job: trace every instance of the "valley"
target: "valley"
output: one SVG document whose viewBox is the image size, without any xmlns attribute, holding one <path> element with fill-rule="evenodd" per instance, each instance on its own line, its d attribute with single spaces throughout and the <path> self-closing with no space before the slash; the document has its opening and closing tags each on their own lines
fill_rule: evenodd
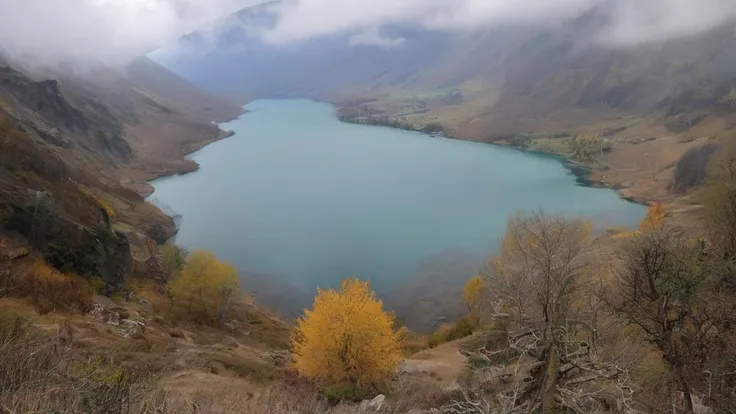
<svg viewBox="0 0 736 414">
<path fill-rule="evenodd" d="M 125 2 L 75 0 L 69 9 L 30 0 L 0 6 L 0 413 L 178 414 L 237 413 L 313 414 L 730 413 L 736 405 L 736 148 L 733 143 L 736 124 L 736 7 L 720 0 L 532 2 L 523 11 L 511 2 L 480 1 L 382 2 L 200 0 Z M 39 9 L 52 13 L 53 24 L 40 18 Z"/>
</svg>

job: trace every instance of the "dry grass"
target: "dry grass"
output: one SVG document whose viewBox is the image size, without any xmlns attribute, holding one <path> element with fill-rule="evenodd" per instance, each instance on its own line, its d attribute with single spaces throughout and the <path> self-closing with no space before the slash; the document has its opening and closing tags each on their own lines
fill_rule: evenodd
<svg viewBox="0 0 736 414">
<path fill-rule="evenodd" d="M 186 373 L 162 381 L 160 388 L 150 393 L 141 405 L 140 413 L 211 414 L 241 413 L 264 414 L 270 413 L 279 414 L 316 414 L 321 413 L 340 414 L 359 413 L 355 405 L 346 404 L 330 405 L 321 397 L 315 389 L 305 384 L 292 384 L 280 383 L 264 388 L 260 388 L 244 380 L 203 373 Z"/>
<path fill-rule="evenodd" d="M 87 311 L 91 309 L 93 304 L 93 289 L 88 281 L 76 275 L 68 275 L 60 273 L 42 261 L 36 260 L 23 269 L 16 269 L 16 285 L 12 291 L 12 296 L 26 298 L 42 313 L 57 311 Z"/>
</svg>

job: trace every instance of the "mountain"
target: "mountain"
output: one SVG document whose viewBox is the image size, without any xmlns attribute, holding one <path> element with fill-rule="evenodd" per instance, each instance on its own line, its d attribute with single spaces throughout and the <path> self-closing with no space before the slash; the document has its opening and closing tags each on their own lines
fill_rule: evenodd
<svg viewBox="0 0 736 414">
<path fill-rule="evenodd" d="M 619 120 L 630 116 L 655 116 L 671 133 L 680 133 L 714 114 L 730 114 L 736 62 L 733 21 L 699 35 L 627 47 L 601 46 L 599 28 L 616 18 L 605 4 L 564 25 L 546 28 L 514 26 L 489 28 L 468 32 L 440 32 L 409 24 L 391 24 L 374 33 L 343 33 L 286 44 L 268 44 L 258 35 L 273 26 L 276 19 L 273 2 L 243 10 L 203 28 L 155 55 L 161 63 L 201 86 L 213 90 L 238 89 L 259 97 L 308 97 L 333 101 L 343 108 L 364 106 L 390 116 L 400 115 L 417 124 L 439 121 L 455 136 L 483 141 L 526 132 L 564 132 L 572 129 L 628 127 Z"/>
<path fill-rule="evenodd" d="M 230 120 L 243 112 L 239 106 L 209 94 L 147 59 L 139 59 L 125 69 L 95 68 L 47 68 L 29 67 L 10 61 L 0 62 L 0 233 L 10 234 L 45 257 L 48 262 L 66 271 L 88 276 L 101 276 L 109 292 L 119 289 L 125 276 L 143 269 L 139 266 L 150 257 L 149 239 L 162 244 L 175 233 L 174 221 L 142 198 L 150 192 L 150 186 L 144 181 L 166 174 L 190 171 L 198 166 L 184 158 L 185 154 L 226 135 L 213 121 Z"/>
</svg>

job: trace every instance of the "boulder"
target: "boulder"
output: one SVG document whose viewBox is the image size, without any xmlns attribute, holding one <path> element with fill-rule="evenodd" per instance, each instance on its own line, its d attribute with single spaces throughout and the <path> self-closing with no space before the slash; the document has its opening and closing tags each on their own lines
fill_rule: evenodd
<svg viewBox="0 0 736 414">
<path fill-rule="evenodd" d="M 385 397 L 382 393 L 370 400 L 365 400 L 360 403 L 359 410 L 360 413 L 373 413 L 380 412 L 382 407 L 385 400 Z"/>
<path fill-rule="evenodd" d="M 106 323 L 110 325 L 118 326 L 120 323 L 120 315 L 116 312 L 109 312 L 107 315 L 106 319 Z"/>
</svg>

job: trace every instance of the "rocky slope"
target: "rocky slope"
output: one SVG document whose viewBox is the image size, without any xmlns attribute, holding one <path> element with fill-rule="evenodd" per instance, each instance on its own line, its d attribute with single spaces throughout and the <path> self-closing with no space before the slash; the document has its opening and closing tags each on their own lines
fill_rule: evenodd
<svg viewBox="0 0 736 414">
<path fill-rule="evenodd" d="M 213 122 L 233 119 L 243 110 L 235 104 L 217 98 L 195 87 L 153 62 L 143 59 L 132 63 L 125 71 L 104 68 L 77 70 L 27 68 L 18 64 L 0 65 L 0 230 L 32 248 L 58 267 L 83 275 L 101 276 L 110 292 L 119 289 L 125 276 L 141 269 L 134 264 L 145 262 L 150 255 L 149 240 L 162 243 L 175 232 L 173 220 L 142 199 L 150 187 L 143 181 L 164 174 L 195 170 L 197 165 L 184 159 L 183 155 L 225 135 Z"/>
</svg>

